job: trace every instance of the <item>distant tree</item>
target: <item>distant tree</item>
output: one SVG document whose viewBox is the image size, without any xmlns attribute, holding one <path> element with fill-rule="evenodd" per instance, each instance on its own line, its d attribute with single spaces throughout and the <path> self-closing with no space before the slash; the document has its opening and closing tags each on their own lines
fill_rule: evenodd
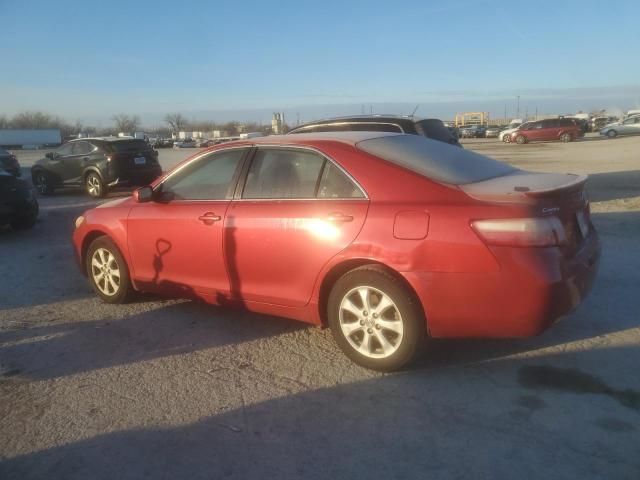
<svg viewBox="0 0 640 480">
<path fill-rule="evenodd" d="M 11 120 L 11 124 L 12 128 L 21 129 L 55 128 L 60 126 L 56 124 L 56 119 L 49 114 L 37 111 L 33 112 L 28 111 L 19 113 L 13 116 Z"/>
<path fill-rule="evenodd" d="M 124 114 L 113 115 L 114 126 L 117 132 L 131 133 L 135 132 L 138 128 L 140 124 L 140 118 L 136 115 L 131 116 Z"/>
<path fill-rule="evenodd" d="M 1 116 L 0 117 L 0 128 L 4 129 L 9 128 L 10 128 L 10 122 L 7 118 L 7 117 L 3 115 Z"/>
<path fill-rule="evenodd" d="M 169 125 L 173 132 L 178 132 L 182 130 L 187 127 L 188 123 L 187 119 L 183 115 L 179 113 L 170 113 L 164 116 L 165 122 Z"/>
</svg>

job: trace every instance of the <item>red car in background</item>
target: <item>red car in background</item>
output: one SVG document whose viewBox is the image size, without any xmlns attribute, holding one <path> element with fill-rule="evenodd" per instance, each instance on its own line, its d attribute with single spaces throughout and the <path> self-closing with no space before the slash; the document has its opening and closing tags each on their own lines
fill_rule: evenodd
<svg viewBox="0 0 640 480">
<path fill-rule="evenodd" d="M 516 337 L 536 335 L 579 304 L 592 286 L 599 262 L 600 244 L 591 221 L 583 176 L 526 172 L 467 150 L 415 135 L 375 132 L 343 132 L 264 137 L 217 146 L 193 156 L 150 186 L 138 189 L 132 197 L 109 202 L 79 216 L 73 238 L 77 260 L 99 298 L 110 303 L 124 303 L 134 291 L 147 291 L 182 297 L 199 298 L 213 304 L 234 306 L 330 327 L 339 346 L 357 364 L 380 370 L 396 370 L 414 359 L 424 337 Z"/>
<path fill-rule="evenodd" d="M 563 142 L 568 142 L 573 141 L 585 134 L 582 130 L 576 120 L 567 118 L 559 118 L 555 119 L 548 119 L 524 123 L 518 130 L 510 134 L 510 141 L 520 144 L 524 144 L 534 141 L 548 141 L 559 140 Z"/>
</svg>

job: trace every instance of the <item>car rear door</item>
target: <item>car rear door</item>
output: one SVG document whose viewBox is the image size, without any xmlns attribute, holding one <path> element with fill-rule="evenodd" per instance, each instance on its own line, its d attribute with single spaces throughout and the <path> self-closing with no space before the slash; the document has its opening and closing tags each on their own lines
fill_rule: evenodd
<svg viewBox="0 0 640 480">
<path fill-rule="evenodd" d="M 249 302 L 258 302 L 295 307 L 304 306 L 309 302 L 315 281 L 322 267 L 355 239 L 363 224 L 368 210 L 368 200 L 362 189 L 335 163 L 317 151 L 303 148 L 263 146 L 257 149 L 247 169 L 243 186 L 238 192 L 228 211 L 225 221 L 224 245 L 231 290 L 234 297 Z"/>
<path fill-rule="evenodd" d="M 127 221 L 128 245 L 134 278 L 140 289 L 151 291 L 158 291 L 178 296 L 202 296 L 215 303 L 221 303 L 229 294 L 229 283 L 223 253 L 223 233 L 224 217 L 233 194 L 247 148 L 228 148 L 198 157 L 169 175 L 154 191 L 155 201 L 135 204 L 131 210 Z"/>
<path fill-rule="evenodd" d="M 69 182 L 77 183 L 81 182 L 84 169 L 87 163 L 89 162 L 91 153 L 94 149 L 93 145 L 86 141 L 77 141 L 73 143 L 73 147 L 71 155 L 65 159 L 65 169 L 67 173 Z"/>
</svg>

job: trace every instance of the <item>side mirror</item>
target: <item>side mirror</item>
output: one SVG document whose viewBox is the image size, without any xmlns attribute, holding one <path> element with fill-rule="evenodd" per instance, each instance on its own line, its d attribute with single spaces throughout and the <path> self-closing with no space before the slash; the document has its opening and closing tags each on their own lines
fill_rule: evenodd
<svg viewBox="0 0 640 480">
<path fill-rule="evenodd" d="M 137 189 L 133 192 L 133 196 L 134 200 L 138 203 L 143 203 L 151 201 L 153 198 L 153 189 L 149 186 L 145 186 Z"/>
</svg>

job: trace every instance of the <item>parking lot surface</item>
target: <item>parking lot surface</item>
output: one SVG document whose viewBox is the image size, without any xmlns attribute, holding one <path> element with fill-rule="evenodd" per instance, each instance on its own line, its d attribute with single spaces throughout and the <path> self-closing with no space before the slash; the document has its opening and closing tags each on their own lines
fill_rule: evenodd
<svg viewBox="0 0 640 480">
<path fill-rule="evenodd" d="M 509 145 L 490 140 L 467 140 L 464 146 L 524 169 L 591 174 L 588 185 L 594 222 L 603 243 L 602 267 L 591 295 L 581 307 L 538 338 L 514 340 L 431 340 L 417 366 L 397 374 L 378 374 L 353 365 L 335 346 L 329 331 L 278 318 L 221 309 L 189 301 L 143 296 L 128 305 L 105 305 L 97 299 L 74 263 L 70 239 L 75 217 L 96 203 L 80 192 L 64 191 L 40 199 L 42 213 L 33 231 L 0 233 L 0 479 L 170 478 L 311 478 L 640 479 L 640 220 L 640 137 L 607 141 L 592 135 L 579 142 Z M 160 162 L 166 170 L 196 150 L 160 150 Z M 25 172 L 43 152 L 17 152 Z"/>
</svg>

